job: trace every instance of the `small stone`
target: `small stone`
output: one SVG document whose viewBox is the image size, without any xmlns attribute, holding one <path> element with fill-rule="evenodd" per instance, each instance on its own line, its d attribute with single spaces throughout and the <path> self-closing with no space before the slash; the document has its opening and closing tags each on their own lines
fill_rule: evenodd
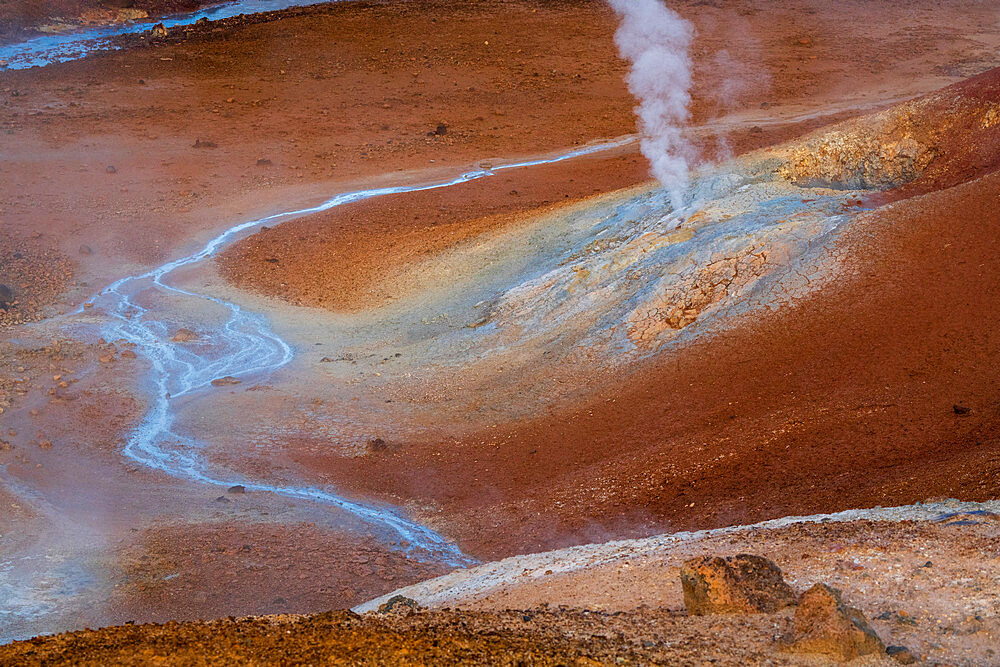
<svg viewBox="0 0 1000 667">
<path fill-rule="evenodd" d="M 741 554 L 733 557 L 701 557 L 688 560 L 682 565 L 680 573 L 686 607 L 690 615 L 770 613 L 795 604 L 795 593 L 784 580 L 781 571 L 773 562 L 756 555 Z"/>
<path fill-rule="evenodd" d="M 166 37 L 168 33 L 166 28 L 163 23 L 158 23 L 151 28 L 150 32 L 151 36 L 156 37 Z"/>
<path fill-rule="evenodd" d="M 844 604 L 838 591 L 824 584 L 816 584 L 800 597 L 793 621 L 793 630 L 781 645 L 782 650 L 793 653 L 823 655 L 838 661 L 846 662 L 865 655 L 886 655 L 885 646 L 860 611 Z"/>
<path fill-rule="evenodd" d="M 0 310 L 7 311 L 12 306 L 15 299 L 12 290 L 6 285 L 0 283 Z"/>
<path fill-rule="evenodd" d="M 84 255 L 92 255 L 93 251 L 91 247 L 85 244 L 81 244 L 78 250 L 79 254 Z"/>
<path fill-rule="evenodd" d="M 211 383 L 214 386 L 221 386 L 238 385 L 243 381 L 235 377 L 231 376 L 225 376 L 212 380 Z"/>
<path fill-rule="evenodd" d="M 233 485 L 227 489 L 227 492 L 231 494 L 245 494 L 246 490 L 244 485 Z"/>
<path fill-rule="evenodd" d="M 215 499 L 215 502 L 222 503 L 230 503 L 231 501 L 227 498 L 224 496 L 220 496 Z"/>
<path fill-rule="evenodd" d="M 953 407 L 953 412 L 957 415 L 965 415 L 969 414 L 970 410 L 968 407 L 955 404 Z"/>
<path fill-rule="evenodd" d="M 175 342 L 188 342 L 198 339 L 198 333 L 186 328 L 179 328 L 174 334 L 171 340 Z"/>
<path fill-rule="evenodd" d="M 114 174 L 118 172 L 117 171 L 116 167 L 112 165 L 108 165 L 106 168 L 106 173 L 110 174 Z"/>
<path fill-rule="evenodd" d="M 268 166 L 272 165 L 272 161 L 270 159 L 264 158 L 260 158 L 256 161 L 257 166 Z"/>
<path fill-rule="evenodd" d="M 385 603 L 379 606 L 378 613 L 383 614 L 403 612 L 411 613 L 420 609 L 420 605 L 413 599 L 400 595 L 394 595 Z"/>
<path fill-rule="evenodd" d="M 913 664 L 917 662 L 917 657 L 907 648 L 904 646 L 893 645 L 886 648 L 887 654 L 901 664 Z"/>
</svg>

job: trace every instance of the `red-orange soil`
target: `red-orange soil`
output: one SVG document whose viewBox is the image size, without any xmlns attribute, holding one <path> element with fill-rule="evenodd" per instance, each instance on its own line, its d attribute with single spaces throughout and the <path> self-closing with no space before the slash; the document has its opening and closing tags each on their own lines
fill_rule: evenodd
<svg viewBox="0 0 1000 667">
<path fill-rule="evenodd" d="M 27 236 L 39 230 L 79 263 L 79 280 L 104 283 L 120 276 L 122 266 L 165 261 L 196 239 L 256 214 L 285 210 L 339 191 L 386 181 L 374 178 L 397 171 L 429 168 L 450 174 L 481 159 L 533 155 L 634 131 L 633 100 L 622 81 L 626 68 L 612 41 L 616 20 L 604 2 L 535 3 L 524 1 L 452 3 L 336 3 L 269 17 L 232 20 L 221 33 L 212 25 L 174 33 L 165 41 L 36 70 L 0 71 L 0 130 L 8 137 L 0 163 L 5 185 L 0 194 L 4 225 Z M 737 151 L 770 143 L 839 115 L 932 89 L 998 63 L 999 31 L 983 3 L 841 3 L 835 12 L 816 0 L 781 3 L 757 1 L 719 8 L 707 3 L 682 4 L 678 9 L 697 24 L 693 121 L 698 125 L 722 117 L 730 146 Z M 426 136 L 442 122 L 449 127 L 446 136 Z M 87 289 L 71 291 L 72 299 L 85 298 Z M 79 255 L 81 243 L 93 249 L 92 255 Z M 711 131 L 704 152 L 713 156 Z"/>
<path fill-rule="evenodd" d="M 401 553 L 368 536 L 344 535 L 321 529 L 312 524 L 284 524 L 227 522 L 153 527 L 118 553 L 120 584 L 111 603 L 113 617 L 122 621 L 159 622 L 269 613 L 301 613 L 351 607 L 395 588 L 436 576 L 450 569 L 444 566 L 411 562 Z M 222 496 L 221 502 L 228 503 L 231 497 Z"/>
<path fill-rule="evenodd" d="M 62 297 L 72 278 L 73 264 L 51 241 L 45 243 L 36 238 L 27 238 L 12 234 L 4 237 L 0 250 L 0 302 L 0 327 L 37 320 L 43 316 L 46 307 Z"/>
<path fill-rule="evenodd" d="M 639 156 L 633 155 L 579 159 L 568 163 L 497 172 L 496 176 L 448 188 L 387 197 L 339 207 L 330 212 L 292 221 L 259 233 L 219 255 L 222 275 L 238 286 L 247 287 L 303 305 L 322 307 L 340 311 L 357 311 L 388 304 L 400 295 L 411 265 L 429 255 L 442 253 L 478 236 L 513 226 L 528 215 L 537 215 L 556 208 L 561 203 L 645 181 L 649 165 Z"/>
<path fill-rule="evenodd" d="M 992 232 L 1000 223 L 1000 174 L 992 173 L 955 187 L 909 198 L 864 214 L 826 254 L 846 263 L 845 275 L 815 294 L 743 320 L 740 326 L 660 357 L 622 378 L 579 378 L 592 386 L 592 397 L 560 412 L 497 427 L 447 443 L 415 439 L 385 455 L 346 459 L 303 454 L 299 460 L 343 487 L 440 506 L 450 518 L 448 529 L 473 554 L 492 557 L 626 533 L 713 527 L 788 515 L 913 502 L 944 495 L 980 501 L 1000 495 L 1000 406 L 995 368 L 1000 368 L 1000 347 L 988 324 L 1000 316 L 1000 236 Z M 929 182 L 952 182 L 996 168 L 996 152 L 981 154 L 979 146 L 996 146 L 997 128 L 983 123 L 973 132 L 953 129 L 947 139 L 960 143 L 927 169 Z M 973 96 L 986 118 L 997 107 L 999 70 L 941 93 L 941 97 Z M 929 107 L 943 126 L 953 104 Z"/>
<path fill-rule="evenodd" d="M 616 20 L 604 2 L 496 2 L 340 3 L 268 17 L 174 32 L 166 40 L 32 71 L 0 71 L 0 230 L 32 263 L 0 262 L 0 283 L 11 284 L 25 320 L 77 305 L 109 281 L 174 257 L 238 221 L 314 203 L 335 192 L 396 182 L 452 175 L 482 160 L 540 154 L 634 131 L 633 105 L 612 40 Z M 480 557 L 660 528 L 703 527 L 797 511 L 826 510 L 948 493 L 973 498 L 996 496 L 998 482 L 996 385 L 997 257 L 997 178 L 909 200 L 874 214 L 837 248 L 856 268 L 850 281 L 616 380 L 580 377 L 579 389 L 597 396 L 569 410 L 454 443 L 414 442 L 362 460 L 298 459 L 349 491 L 442 506 L 443 529 Z M 714 154 L 713 119 L 719 120 L 735 152 L 773 143 L 824 122 L 932 89 L 999 64 L 1000 28 L 988 3 L 788 1 L 747 0 L 736 3 L 685 2 L 677 8 L 698 26 L 694 123 L 705 128 L 704 154 Z M 477 208 L 442 194 L 436 217 L 405 228 L 388 208 L 413 214 L 408 199 L 377 204 L 273 229 L 232 250 L 249 264 L 242 286 L 316 305 L 328 285 L 346 292 L 322 303 L 348 309 L 372 304 L 362 282 L 389 274 L 425 248 L 438 252 L 452 242 L 440 229 L 464 239 L 521 221 L 531 209 L 644 180 L 643 170 L 628 157 L 588 160 L 544 170 L 545 184 L 528 175 L 469 186 Z M 53 376 L 101 369 L 94 382 L 119 390 L 141 374 L 143 365 L 101 345 L 69 363 L 52 349 L 24 360 L 7 353 L 0 384 L 5 432 L 16 412 L 15 449 L 1 454 L 11 473 L 50 491 L 49 464 L 90 489 L 101 464 L 125 478 L 117 452 L 141 411 L 132 398 L 60 387 Z M 358 243 L 345 276 L 289 273 L 286 288 L 264 280 L 285 271 L 266 261 L 262 238 L 300 269 L 302 259 L 289 232 L 307 230 L 317 250 L 339 260 L 337 244 L 322 238 L 334 223 L 346 225 L 329 238 Z M 146 509 L 127 500 L 148 491 L 152 476 L 128 468 L 134 489 L 115 488 L 116 529 L 148 528 Z M 159 591 L 134 591 L 136 597 L 180 614 L 217 613 L 219 600 L 176 602 Z M 194 562 L 193 553 L 179 541 L 148 543 L 158 559 Z M 378 254 L 366 225 L 395 234 L 395 255 Z M 258 593 L 235 586 L 225 603 L 246 610 Z M 225 531 L 198 533 L 205 545 L 235 546 Z M 259 573 L 261 591 L 276 590 L 282 578 L 274 571 Z M 58 431 L 74 446 L 38 447 Z M 749 83 L 741 93 L 719 96 L 732 80 Z M 85 459 L 89 477 L 74 476 L 73 456 Z M 508 203 L 511 188 L 529 194 L 520 205 Z M 207 563 L 203 581 L 221 582 Z M 280 545 L 287 534 L 263 534 Z M 447 134 L 427 136 L 442 122 Z"/>
</svg>

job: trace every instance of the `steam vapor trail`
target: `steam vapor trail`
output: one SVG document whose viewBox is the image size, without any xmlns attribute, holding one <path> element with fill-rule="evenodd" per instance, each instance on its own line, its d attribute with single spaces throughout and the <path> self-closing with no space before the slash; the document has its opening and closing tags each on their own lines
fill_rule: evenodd
<svg viewBox="0 0 1000 667">
<path fill-rule="evenodd" d="M 692 24 L 657 0 L 608 0 L 611 6 L 622 19 L 614 37 L 621 56 L 633 64 L 626 80 L 630 91 L 639 102 L 635 109 L 639 122 L 642 154 L 650 161 L 652 173 L 669 193 L 674 209 L 681 208 L 688 181 L 688 158 L 692 151 L 681 130 L 689 118 L 688 106 L 690 102 L 691 64 L 688 52 L 694 32 Z"/>
</svg>

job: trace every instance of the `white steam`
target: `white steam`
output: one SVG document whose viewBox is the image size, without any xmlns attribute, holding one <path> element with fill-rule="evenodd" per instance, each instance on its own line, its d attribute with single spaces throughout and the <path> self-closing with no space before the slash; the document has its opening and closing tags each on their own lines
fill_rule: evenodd
<svg viewBox="0 0 1000 667">
<path fill-rule="evenodd" d="M 650 161 L 652 173 L 669 193 L 675 209 L 681 207 L 688 182 L 688 157 L 692 150 L 681 130 L 689 117 L 688 106 L 690 101 L 691 67 L 688 51 L 694 33 L 692 25 L 658 0 L 609 0 L 610 5 L 621 17 L 621 23 L 615 35 L 615 41 L 622 57 L 630 61 L 632 66 L 626 80 L 630 91 L 640 101 L 635 110 L 639 120 L 642 153 Z"/>
</svg>

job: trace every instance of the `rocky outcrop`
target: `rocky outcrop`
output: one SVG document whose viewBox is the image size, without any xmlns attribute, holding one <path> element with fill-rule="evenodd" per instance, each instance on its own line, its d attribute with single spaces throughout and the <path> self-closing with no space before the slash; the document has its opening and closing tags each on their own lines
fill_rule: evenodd
<svg viewBox="0 0 1000 667">
<path fill-rule="evenodd" d="M 937 153 L 934 132 L 918 132 L 915 128 L 913 109 L 906 108 L 901 112 L 895 109 L 876 115 L 873 122 L 849 124 L 796 145 L 789 151 L 788 160 L 779 170 L 779 174 L 786 179 L 807 187 L 831 187 L 835 189 L 884 189 L 899 186 L 918 178 Z"/>
<path fill-rule="evenodd" d="M 840 661 L 849 661 L 865 655 L 885 655 L 886 647 L 860 611 L 844 604 L 838 591 L 824 584 L 816 584 L 802 595 L 795 613 L 792 633 L 781 646 L 784 651 L 795 653 L 821 655 Z"/>
<path fill-rule="evenodd" d="M 741 554 L 733 557 L 702 557 L 689 560 L 682 565 L 680 572 L 685 605 L 690 615 L 717 614 L 771 613 L 796 603 L 796 595 L 784 580 L 780 569 L 772 562 L 760 556 Z"/>
<path fill-rule="evenodd" d="M 890 189 L 914 183 L 913 193 L 953 186 L 996 170 L 1000 164 L 1000 72 L 993 70 L 920 98 L 899 104 L 881 112 L 835 125 L 794 143 L 769 152 L 781 161 L 775 173 L 782 179 L 807 187 L 823 186 L 838 189 Z"/>
</svg>

